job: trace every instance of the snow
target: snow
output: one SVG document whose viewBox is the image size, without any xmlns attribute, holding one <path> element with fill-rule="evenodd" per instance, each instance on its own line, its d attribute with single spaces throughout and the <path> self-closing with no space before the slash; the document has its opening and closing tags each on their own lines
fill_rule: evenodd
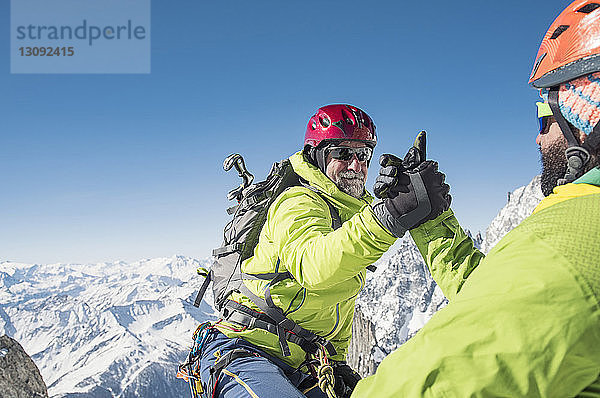
<svg viewBox="0 0 600 398">
<path fill-rule="evenodd" d="M 101 396 L 107 392 L 114 396 L 150 396 L 151 390 L 163 390 L 174 396 L 188 393 L 186 382 L 173 380 L 179 362 L 184 360 L 191 341 L 192 333 L 200 322 L 216 319 L 216 313 L 205 301 L 198 310 L 192 304 L 202 280 L 195 272 L 196 268 L 209 265 L 209 260 L 201 261 L 180 256 L 139 261 L 129 264 L 122 262 L 94 264 L 62 264 L 32 265 L 8 262 L 0 262 L 0 334 L 7 334 L 20 342 L 39 368 L 53 398 L 75 393 L 85 393 L 91 396 Z M 156 365 L 167 374 L 173 374 L 172 380 L 140 380 L 147 377 L 146 372 L 157 372 Z M 209 291 L 205 300 L 212 303 L 212 296 Z M 139 389 L 141 383 L 147 393 Z"/>
<path fill-rule="evenodd" d="M 431 277 L 419 252 L 408 234 L 401 240 L 381 260 L 376 263 L 377 271 L 368 274 L 366 286 L 357 299 L 357 307 L 369 321 L 375 325 L 375 334 L 377 341 L 377 349 L 385 353 L 390 353 L 406 341 L 422 328 L 432 315 L 446 304 L 445 298 Z M 378 364 L 383 357 L 378 357 L 374 351 L 373 358 Z"/>
<path fill-rule="evenodd" d="M 533 212 L 535 208 L 544 197 L 541 190 L 541 176 L 537 175 L 528 185 L 518 188 L 509 194 L 507 203 L 490 224 L 486 231 L 485 238 L 481 246 L 484 253 L 488 253 L 500 240 L 504 235 L 514 228 Z"/>
</svg>

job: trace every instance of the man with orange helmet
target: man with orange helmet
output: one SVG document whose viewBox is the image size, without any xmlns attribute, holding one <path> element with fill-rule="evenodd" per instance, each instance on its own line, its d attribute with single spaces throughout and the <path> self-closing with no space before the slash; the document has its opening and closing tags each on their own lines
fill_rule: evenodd
<svg viewBox="0 0 600 398">
<path fill-rule="evenodd" d="M 411 233 L 433 276 L 449 300 L 448 306 L 440 311 L 408 342 L 384 359 L 375 375 L 359 382 L 352 397 L 600 397 L 600 62 L 600 2 L 577 0 L 568 6 L 552 24 L 541 45 L 529 83 L 541 91 L 543 102 L 538 103 L 539 134 L 536 140 L 542 156 L 542 190 L 546 197 L 528 218 L 508 234 L 484 257 L 465 234 L 450 210 L 414 229 Z"/>
<path fill-rule="evenodd" d="M 303 149 L 288 159 L 297 183 L 287 185 L 269 206 L 253 255 L 241 262 L 238 279 L 243 281 L 232 289 L 224 289 L 226 296 L 218 299 L 224 318 L 202 335 L 200 358 L 201 379 L 214 397 L 322 397 L 333 388 L 338 397 L 348 397 L 360 377 L 345 362 L 352 331 L 355 298 L 364 286 L 366 269 L 409 229 L 436 217 L 449 207 L 448 187 L 435 162 L 423 162 L 409 171 L 388 175 L 389 165 L 378 179 L 390 185 L 388 198 L 375 203 L 365 188 L 367 171 L 377 139 L 374 123 L 366 113 L 352 105 L 335 104 L 322 107 L 310 118 L 306 131 Z M 335 382 L 324 385 L 308 375 L 306 365 L 313 366 L 315 353 L 321 358 L 321 373 L 326 373 L 330 362 Z"/>
<path fill-rule="evenodd" d="M 537 142 L 542 148 L 544 167 L 542 178 L 542 190 L 547 197 L 554 186 L 572 182 L 591 169 L 597 163 L 598 151 L 600 144 L 600 127 L 597 123 L 600 119 L 600 31 L 600 3 L 589 1 L 575 1 L 556 19 L 542 41 L 529 82 L 534 87 L 539 89 L 544 102 L 538 103 L 538 116 L 540 120 L 540 133 Z M 553 132 L 562 133 L 565 139 L 550 145 L 544 145 Z M 568 162 L 563 161 L 562 156 L 558 155 L 559 150 L 565 154 Z"/>
</svg>

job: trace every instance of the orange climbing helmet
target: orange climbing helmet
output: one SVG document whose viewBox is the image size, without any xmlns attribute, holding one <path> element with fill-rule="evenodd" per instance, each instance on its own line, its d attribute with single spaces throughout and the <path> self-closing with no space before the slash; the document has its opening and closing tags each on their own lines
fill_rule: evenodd
<svg viewBox="0 0 600 398">
<path fill-rule="evenodd" d="M 529 82 L 534 88 L 549 88 L 587 74 L 600 71 L 600 0 L 595 1 L 587 0 L 576 0 L 567 7 L 555 20 L 544 37 L 539 49 Z"/>
</svg>

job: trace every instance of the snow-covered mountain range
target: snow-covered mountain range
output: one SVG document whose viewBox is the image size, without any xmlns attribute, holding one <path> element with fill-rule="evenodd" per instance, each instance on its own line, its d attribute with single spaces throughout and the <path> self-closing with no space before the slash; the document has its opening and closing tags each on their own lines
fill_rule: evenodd
<svg viewBox="0 0 600 398">
<path fill-rule="evenodd" d="M 127 263 L 29 265 L 7 262 L 0 262 L 0 335 L 7 334 L 20 342 L 39 368 L 51 397 L 158 397 L 183 396 L 190 393 L 185 382 L 175 379 L 177 364 L 185 358 L 192 334 L 199 322 L 214 318 L 213 309 L 204 302 L 198 310 L 192 304 L 202 279 L 195 275 L 196 267 L 205 266 L 206 262 L 183 257 L 166 258 Z"/>
<path fill-rule="evenodd" d="M 210 291 L 199 309 L 191 305 L 202 280 L 195 272 L 196 268 L 208 265 L 209 261 L 176 256 L 131 263 L 71 264 L 30 265 L 0 260 L 0 335 L 7 334 L 18 341 L 39 367 L 51 397 L 152 397 L 185 396 L 190 393 L 185 382 L 175 379 L 177 366 L 185 357 L 191 343 L 191 336 L 199 322 L 215 318 Z M 371 373 L 382 358 L 417 332 L 446 301 L 427 271 L 420 255 L 410 238 L 399 242 L 378 264 L 378 271 L 369 274 L 367 285 L 356 302 L 362 330 L 355 331 L 354 349 L 362 353 L 361 373 Z M 517 189 L 509 197 L 509 201 L 489 227 L 481 247 L 485 252 L 530 213 L 542 197 L 537 177 L 528 186 Z M 362 345 L 360 339 L 371 331 L 373 335 Z"/>
</svg>

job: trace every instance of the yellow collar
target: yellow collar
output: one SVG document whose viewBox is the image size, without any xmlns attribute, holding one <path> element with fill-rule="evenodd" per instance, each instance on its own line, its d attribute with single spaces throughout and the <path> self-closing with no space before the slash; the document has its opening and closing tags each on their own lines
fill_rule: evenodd
<svg viewBox="0 0 600 398">
<path fill-rule="evenodd" d="M 587 195 L 596 194 L 600 194 L 600 186 L 583 183 L 572 183 L 560 186 L 554 188 L 553 193 L 541 201 L 539 205 L 534 209 L 533 214 L 561 202 L 574 198 Z"/>
</svg>

